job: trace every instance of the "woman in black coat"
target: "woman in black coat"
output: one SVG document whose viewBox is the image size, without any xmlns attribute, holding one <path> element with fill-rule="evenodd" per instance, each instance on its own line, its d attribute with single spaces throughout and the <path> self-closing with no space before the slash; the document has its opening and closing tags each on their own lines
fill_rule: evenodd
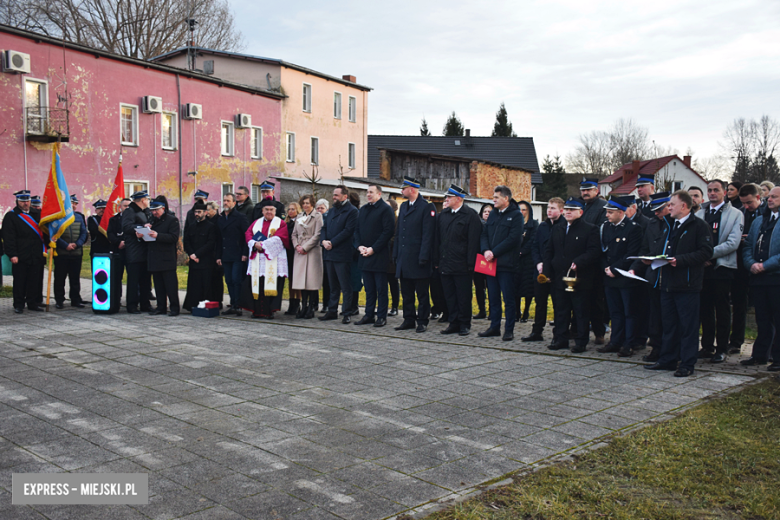
<svg viewBox="0 0 780 520">
<path fill-rule="evenodd" d="M 474 319 L 484 319 L 487 317 L 486 306 L 486 275 L 475 271 L 473 275 L 473 279 L 479 312 L 478 310 L 478 314 L 473 316 Z M 493 209 L 493 205 L 485 203 L 481 208 L 479 214 L 483 227 L 485 224 L 490 214 Z"/>
<path fill-rule="evenodd" d="M 520 201 L 518 205 L 525 219 L 522 245 L 520 251 L 520 265 L 516 282 L 516 298 L 517 312 L 516 316 L 521 323 L 525 323 L 528 321 L 531 302 L 534 296 L 534 282 L 537 272 L 533 261 L 532 252 L 532 244 L 535 233 L 539 223 L 533 219 L 533 207 L 526 201 Z M 521 298 L 526 299 L 521 314 Z"/>
</svg>

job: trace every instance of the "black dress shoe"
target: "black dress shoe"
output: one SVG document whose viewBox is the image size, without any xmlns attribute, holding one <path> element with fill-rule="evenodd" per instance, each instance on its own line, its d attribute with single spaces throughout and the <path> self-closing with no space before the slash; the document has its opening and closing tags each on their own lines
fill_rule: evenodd
<svg viewBox="0 0 780 520">
<path fill-rule="evenodd" d="M 750 357 L 746 359 L 741 361 L 740 362 L 741 365 L 746 366 L 763 365 L 767 363 L 767 361 L 758 360 L 754 357 Z"/>
<path fill-rule="evenodd" d="M 647 345 L 647 340 L 643 340 L 645 341 L 640 341 L 636 343 L 631 347 L 634 352 L 635 352 L 646 349 Z"/>
<path fill-rule="evenodd" d="M 414 322 L 412 321 L 403 321 L 401 325 L 394 328 L 394 330 L 399 331 L 415 329 L 416 327 Z"/>
<path fill-rule="evenodd" d="M 570 352 L 575 353 L 581 353 L 586 351 L 586 347 L 579 347 L 575 346 L 570 349 Z"/>
<path fill-rule="evenodd" d="M 714 364 L 722 363 L 727 360 L 727 355 L 722 353 L 717 353 L 711 358 L 710 362 Z"/>
<path fill-rule="evenodd" d="M 631 357 L 634 353 L 632 349 L 630 348 L 621 348 L 618 353 L 618 357 Z"/>
<path fill-rule="evenodd" d="M 167 314 L 167 310 L 165 309 L 159 309 L 159 308 L 155 310 L 150 312 L 149 311 L 149 315 L 163 315 Z"/>
<path fill-rule="evenodd" d="M 56 303 L 55 306 L 56 309 L 64 309 L 64 304 L 62 303 Z"/>
<path fill-rule="evenodd" d="M 236 314 L 236 310 L 231 308 L 221 313 L 223 315 L 234 315 Z"/>
<path fill-rule="evenodd" d="M 448 316 L 444 315 L 442 315 L 438 320 L 439 323 L 448 323 L 449 320 Z"/>
<path fill-rule="evenodd" d="M 569 347 L 568 342 L 560 342 L 556 343 L 552 343 L 546 347 L 550 350 L 559 350 L 568 349 Z"/>
<path fill-rule="evenodd" d="M 621 348 L 617 346 L 610 343 L 609 343 L 603 347 L 596 349 L 598 353 L 613 353 L 618 352 L 622 349 Z"/>
<path fill-rule="evenodd" d="M 423 324 L 418 324 L 415 331 L 417 333 L 422 333 L 426 332 L 427 328 L 427 325 Z"/>
<path fill-rule="evenodd" d="M 374 324 L 374 327 L 384 327 L 386 324 L 387 323 L 385 318 L 378 318 Z"/>
<path fill-rule="evenodd" d="M 684 368 L 679 368 L 674 372 L 674 377 L 687 377 L 693 374 L 693 370 L 692 369 Z"/>
<path fill-rule="evenodd" d="M 431 319 L 433 320 L 437 320 L 442 317 L 442 313 L 438 312 L 431 314 Z"/>
<path fill-rule="evenodd" d="M 398 308 L 393 308 L 388 311 L 388 316 L 394 316 L 398 315 Z"/>
<path fill-rule="evenodd" d="M 132 314 L 141 314 L 141 313 L 138 309 L 134 309 L 128 308 L 127 311 L 127 313 Z"/>
<path fill-rule="evenodd" d="M 243 313 L 241 309 L 239 309 L 235 311 L 235 315 L 238 317 L 240 317 L 244 314 Z"/>
<path fill-rule="evenodd" d="M 700 349 L 697 354 L 699 360 L 700 359 L 710 359 L 714 357 L 715 353 L 711 351 L 703 350 L 705 349 Z"/>
<path fill-rule="evenodd" d="M 528 322 L 528 318 L 526 317 L 522 317 L 524 318 L 520 318 L 519 321 L 521 323 L 526 323 Z"/>
<path fill-rule="evenodd" d="M 728 354 L 739 354 L 741 351 L 741 346 L 730 346 L 728 350 Z"/>
<path fill-rule="evenodd" d="M 347 316 L 344 316 L 342 320 L 342 324 L 347 324 L 351 323 L 351 318 L 348 314 Z"/>
<path fill-rule="evenodd" d="M 490 328 L 486 330 L 486 331 L 478 333 L 479 338 L 480 337 L 497 337 L 501 335 L 500 330 L 491 328 Z"/>
<path fill-rule="evenodd" d="M 179 316 L 180 312 L 178 311 L 171 311 L 166 314 L 171 317 Z"/>
<path fill-rule="evenodd" d="M 529 335 L 521 338 L 521 341 L 526 342 L 532 342 L 543 341 L 543 336 L 537 333 L 533 333 Z"/>
<path fill-rule="evenodd" d="M 660 370 L 671 371 L 676 370 L 676 366 L 674 365 L 664 365 L 657 362 L 651 365 L 645 365 L 643 368 L 647 370 Z"/>
<path fill-rule="evenodd" d="M 85 308 L 85 304 L 83 303 L 77 303 L 75 304 L 71 304 L 72 307 L 79 308 Z"/>
<path fill-rule="evenodd" d="M 470 334 L 470 328 L 463 328 L 457 333 L 461 336 L 466 336 Z"/>
<path fill-rule="evenodd" d="M 780 371 L 780 363 L 773 363 L 767 367 L 767 371 L 772 372 L 776 372 Z"/>
<path fill-rule="evenodd" d="M 28 306 L 28 310 L 36 312 L 44 312 L 44 308 L 36 305 L 37 306 Z"/>
<path fill-rule="evenodd" d="M 375 319 L 372 317 L 364 316 L 364 317 L 359 320 L 360 321 L 355 322 L 355 325 L 360 325 L 371 324 L 375 323 Z"/>
<path fill-rule="evenodd" d="M 14 312 L 17 314 L 22 314 L 24 312 L 24 308 L 14 307 Z"/>
<path fill-rule="evenodd" d="M 455 334 L 459 332 L 459 328 L 452 325 L 450 325 L 445 329 L 440 331 L 440 334 L 448 335 L 449 334 Z"/>
<path fill-rule="evenodd" d="M 503 341 L 512 341 L 514 338 L 513 332 L 505 332 L 502 338 Z"/>
<path fill-rule="evenodd" d="M 473 319 L 485 319 L 487 315 L 486 316 L 486 312 L 484 310 L 480 310 L 477 314 L 473 316 Z"/>
<path fill-rule="evenodd" d="M 338 314 L 335 312 L 328 312 L 324 315 L 317 318 L 321 321 L 326 321 L 335 320 L 338 318 Z"/>
<path fill-rule="evenodd" d="M 655 348 L 654 347 L 650 353 L 644 356 L 643 356 L 642 360 L 646 362 L 650 362 L 653 363 L 657 362 L 660 357 L 660 349 Z"/>
</svg>

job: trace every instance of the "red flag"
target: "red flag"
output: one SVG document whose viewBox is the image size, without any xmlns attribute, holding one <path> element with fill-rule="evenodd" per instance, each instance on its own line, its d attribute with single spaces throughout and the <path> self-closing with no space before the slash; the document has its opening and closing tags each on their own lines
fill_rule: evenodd
<svg viewBox="0 0 780 520">
<path fill-rule="evenodd" d="M 99 225 L 100 232 L 107 236 L 107 231 L 109 219 L 118 213 L 121 201 L 125 198 L 122 164 L 120 159 L 117 173 L 111 194 Z"/>
</svg>

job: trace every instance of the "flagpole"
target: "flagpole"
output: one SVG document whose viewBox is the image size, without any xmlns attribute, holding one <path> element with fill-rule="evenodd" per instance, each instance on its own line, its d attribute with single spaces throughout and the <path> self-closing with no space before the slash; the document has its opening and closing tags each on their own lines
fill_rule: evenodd
<svg viewBox="0 0 780 520">
<path fill-rule="evenodd" d="M 56 247 L 56 243 L 52 240 L 49 245 L 48 252 L 48 280 L 47 287 L 46 306 L 45 308 L 46 312 L 50 312 L 50 307 L 51 287 L 52 283 L 53 261 L 54 250 Z M 55 155 L 59 153 L 59 141 L 53 145 Z"/>
</svg>

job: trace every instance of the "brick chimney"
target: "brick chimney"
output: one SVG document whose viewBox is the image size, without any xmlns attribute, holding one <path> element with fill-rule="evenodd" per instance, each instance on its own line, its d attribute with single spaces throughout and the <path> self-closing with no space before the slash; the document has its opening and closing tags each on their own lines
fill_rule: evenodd
<svg viewBox="0 0 780 520">
<path fill-rule="evenodd" d="M 687 155 L 683 157 L 683 163 L 689 168 L 691 168 L 691 163 L 692 157 L 689 155 Z"/>
<path fill-rule="evenodd" d="M 342 79 L 349 82 L 356 83 L 356 77 L 352 75 L 344 75 L 343 74 Z"/>
<path fill-rule="evenodd" d="M 640 167 L 641 161 L 636 160 L 632 162 L 632 171 L 634 175 L 638 176 L 639 174 Z"/>
<path fill-rule="evenodd" d="M 465 129 L 465 137 L 470 137 L 470 129 Z"/>
</svg>

